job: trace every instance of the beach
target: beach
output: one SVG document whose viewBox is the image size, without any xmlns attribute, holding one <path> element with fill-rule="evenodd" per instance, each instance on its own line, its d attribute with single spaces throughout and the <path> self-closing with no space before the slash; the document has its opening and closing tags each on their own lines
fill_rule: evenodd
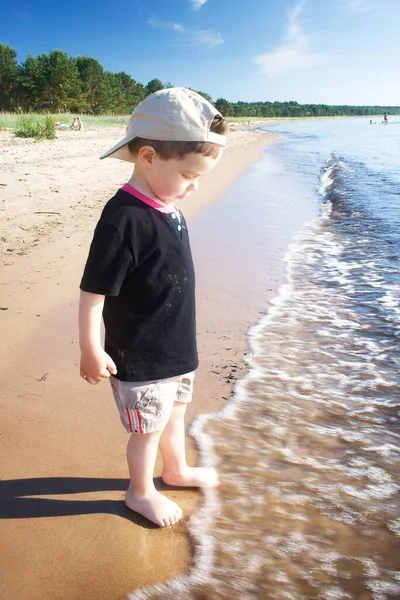
<svg viewBox="0 0 400 600">
<path fill-rule="evenodd" d="M 184 511 L 184 521 L 172 528 L 160 529 L 125 508 L 123 498 L 127 483 L 125 452 L 127 438 L 119 422 L 108 384 L 90 387 L 79 376 L 79 352 L 76 320 L 79 283 L 95 224 L 106 200 L 131 176 L 130 165 L 116 160 L 98 161 L 98 155 L 125 135 L 122 129 L 107 128 L 60 133 L 57 140 L 38 143 L 14 138 L 10 132 L 0 132 L 0 250 L 2 254 L 0 310 L 2 333 L 0 344 L 3 365 L 1 403 L 2 422 L 0 431 L 1 473 L 1 596 L 10 600 L 107 600 L 121 599 L 131 591 L 186 573 L 193 563 L 194 545 L 188 531 L 188 519 L 202 503 L 201 491 L 174 489 L 159 484 L 167 496 L 178 502 Z M 191 242 L 197 273 L 198 335 L 200 366 L 196 376 L 195 395 L 187 416 L 188 425 L 199 414 L 219 411 L 231 395 L 235 381 L 245 369 L 246 333 L 265 306 L 266 297 L 276 293 L 279 276 L 266 294 L 261 280 L 251 288 L 238 290 L 234 274 L 241 270 L 210 249 L 207 221 L 200 229 L 195 223 L 235 182 L 260 156 L 260 150 L 273 140 L 273 134 L 245 129 L 230 132 L 230 143 L 218 167 L 203 180 L 199 190 L 181 208 L 196 233 Z M 198 457 L 194 442 L 188 438 L 189 463 L 196 464 Z M 222 232 L 228 238 L 236 234 L 232 224 Z M 242 269 L 251 270 L 251 265 L 241 264 Z M 161 471 L 158 461 L 155 476 Z"/>
</svg>

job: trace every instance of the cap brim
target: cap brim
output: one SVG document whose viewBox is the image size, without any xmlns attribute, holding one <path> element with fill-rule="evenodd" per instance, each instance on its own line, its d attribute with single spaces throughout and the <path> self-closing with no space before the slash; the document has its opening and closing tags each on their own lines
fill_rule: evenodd
<svg viewBox="0 0 400 600">
<path fill-rule="evenodd" d="M 130 153 L 128 148 L 128 144 L 134 140 L 136 136 L 129 135 L 124 138 L 102 155 L 99 157 L 102 159 L 109 157 L 115 158 L 126 161 L 130 162 L 134 162 L 134 156 Z"/>
</svg>

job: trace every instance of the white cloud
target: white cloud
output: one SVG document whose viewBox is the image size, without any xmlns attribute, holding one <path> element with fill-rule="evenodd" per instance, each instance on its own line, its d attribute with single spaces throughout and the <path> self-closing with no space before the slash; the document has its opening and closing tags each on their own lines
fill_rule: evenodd
<svg viewBox="0 0 400 600">
<path fill-rule="evenodd" d="M 202 7 L 207 1 L 208 0 L 189 0 L 190 3 L 194 9 L 195 10 L 200 10 Z"/>
<path fill-rule="evenodd" d="M 283 71 L 301 69 L 307 67 L 314 66 L 322 62 L 322 57 L 312 53 L 309 49 L 309 43 L 308 38 L 302 29 L 299 19 L 305 0 L 301 0 L 288 12 L 287 19 L 287 27 L 284 38 L 284 43 L 272 52 L 256 56 L 253 61 L 259 66 L 261 72 L 271 78 Z"/>
<path fill-rule="evenodd" d="M 158 20 L 151 17 L 147 20 L 147 24 L 153 28 L 159 30 L 173 30 L 179 32 L 183 32 L 184 28 L 181 24 Z"/>
<path fill-rule="evenodd" d="M 220 32 L 213 30 L 207 29 L 209 30 L 198 30 L 188 34 L 188 41 L 197 46 L 202 46 L 212 48 L 223 43 L 224 41 Z"/>
<path fill-rule="evenodd" d="M 147 22 L 149 25 L 155 29 L 162 30 L 168 30 L 176 32 L 180 36 L 175 40 L 174 45 L 180 45 L 178 46 L 187 45 L 201 47 L 207 49 L 213 48 L 223 43 L 224 41 L 220 32 L 211 29 L 197 30 L 189 29 L 181 24 L 162 21 L 159 21 L 153 18 L 149 18 Z"/>
</svg>

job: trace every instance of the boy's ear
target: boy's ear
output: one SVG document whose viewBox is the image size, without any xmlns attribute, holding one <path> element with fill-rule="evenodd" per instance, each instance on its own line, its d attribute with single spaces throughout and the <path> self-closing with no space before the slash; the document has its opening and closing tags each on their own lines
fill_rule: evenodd
<svg viewBox="0 0 400 600">
<path fill-rule="evenodd" d="M 142 146 L 139 151 L 137 156 L 137 160 L 143 165 L 141 166 L 147 166 L 151 165 L 155 157 L 156 153 L 154 148 L 150 146 Z"/>
</svg>

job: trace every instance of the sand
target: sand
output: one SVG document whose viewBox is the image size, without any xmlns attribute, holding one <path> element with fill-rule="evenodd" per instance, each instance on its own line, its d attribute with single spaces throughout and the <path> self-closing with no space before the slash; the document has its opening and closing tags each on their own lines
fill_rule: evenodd
<svg viewBox="0 0 400 600">
<path fill-rule="evenodd" d="M 130 165 L 116 160 L 98 161 L 98 156 L 125 134 L 122 129 L 87 129 L 83 132 L 60 132 L 57 141 L 36 142 L 15 139 L 10 132 L 0 132 L 0 251 L 2 255 L 0 302 L 2 374 L 1 378 L 0 475 L 0 595 L 8 600 L 117 600 L 134 590 L 187 572 L 193 560 L 193 549 L 187 520 L 202 500 L 202 492 L 163 487 L 165 494 L 183 506 L 184 520 L 173 528 L 160 529 L 126 509 L 123 502 L 127 481 L 125 454 L 127 438 L 119 422 L 108 384 L 90 387 L 79 376 L 79 354 L 76 319 L 79 282 L 94 227 L 106 199 L 130 177 Z M 244 367 L 243 356 L 246 351 L 246 330 L 257 318 L 257 302 L 250 298 L 235 303 L 227 272 L 227 285 L 223 287 L 201 274 L 197 282 L 199 351 L 201 364 L 196 377 L 195 397 L 188 413 L 188 424 L 199 413 L 216 411 L 224 405 Z M 232 131 L 229 146 L 216 170 L 204 178 L 200 190 L 181 207 L 190 224 L 204 207 L 217 200 L 259 156 L 259 151 L 273 136 L 253 130 Z M 205 260 L 202 250 L 208 245 L 206 231 L 192 243 L 195 262 Z M 198 457 L 192 440 L 188 440 L 189 461 L 195 465 Z M 155 475 L 161 472 L 158 461 Z"/>
</svg>

